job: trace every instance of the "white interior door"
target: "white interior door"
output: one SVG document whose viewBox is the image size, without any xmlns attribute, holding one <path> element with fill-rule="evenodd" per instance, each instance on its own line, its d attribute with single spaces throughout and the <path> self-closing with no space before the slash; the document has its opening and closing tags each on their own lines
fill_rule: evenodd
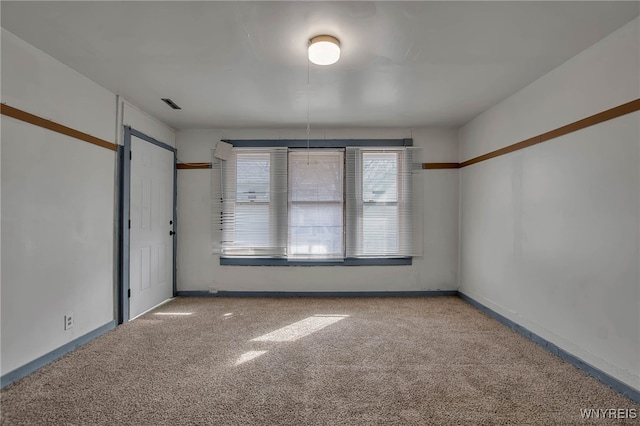
<svg viewBox="0 0 640 426">
<path fill-rule="evenodd" d="M 130 216 L 131 223 L 130 232 L 130 259 L 129 282 L 130 291 L 129 306 L 129 318 L 132 319 L 173 296 L 173 211 L 174 161 L 173 152 L 131 135 Z"/>
</svg>

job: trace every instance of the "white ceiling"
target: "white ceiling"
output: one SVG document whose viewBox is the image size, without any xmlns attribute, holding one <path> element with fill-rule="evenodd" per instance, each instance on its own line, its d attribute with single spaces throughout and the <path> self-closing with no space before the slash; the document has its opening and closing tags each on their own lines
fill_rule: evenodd
<svg viewBox="0 0 640 426">
<path fill-rule="evenodd" d="M 527 85 L 639 15 L 639 2 L 361 2 L 183 2 L 61 2 L 1 1 L 1 21 L 4 28 L 177 129 L 189 128 L 252 127 L 271 128 L 306 127 L 308 107 L 312 127 L 387 127 L 458 126 Z M 342 43 L 342 57 L 337 64 L 326 67 L 307 64 L 306 51 L 308 38 L 321 34 L 335 35 Z M 160 100 L 168 96 L 184 109 L 175 112 Z"/>
</svg>

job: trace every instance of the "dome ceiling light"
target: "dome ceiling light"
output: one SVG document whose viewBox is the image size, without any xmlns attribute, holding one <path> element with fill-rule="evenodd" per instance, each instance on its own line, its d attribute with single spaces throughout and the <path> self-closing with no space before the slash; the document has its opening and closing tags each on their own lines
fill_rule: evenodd
<svg viewBox="0 0 640 426">
<path fill-rule="evenodd" d="M 308 57 L 311 62 L 318 65 L 331 65 L 338 61 L 340 57 L 340 41 L 334 37 L 326 35 L 320 35 L 315 37 L 314 37 L 309 41 L 308 52 Z"/>
</svg>

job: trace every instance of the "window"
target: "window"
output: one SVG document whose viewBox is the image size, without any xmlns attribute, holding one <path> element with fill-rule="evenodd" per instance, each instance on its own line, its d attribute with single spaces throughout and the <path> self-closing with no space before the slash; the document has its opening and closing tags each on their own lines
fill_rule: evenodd
<svg viewBox="0 0 640 426">
<path fill-rule="evenodd" d="M 421 162 L 416 161 L 418 150 L 410 147 L 348 147 L 342 148 L 322 148 L 300 149 L 280 147 L 272 148 L 234 148 L 230 160 L 214 162 L 214 199 L 220 199 L 213 212 L 221 217 L 219 231 L 221 260 L 228 258 L 259 259 L 277 259 L 280 264 L 303 262 L 320 262 L 358 264 L 354 259 L 408 258 L 422 254 L 420 176 Z M 243 264 L 262 264 L 249 262 Z"/>
<path fill-rule="evenodd" d="M 343 152 L 338 150 L 294 150 L 289 153 L 289 188 L 288 192 L 289 228 L 288 235 L 289 239 L 288 252 L 290 258 L 325 259 L 344 258 L 343 233 L 343 175 L 344 165 Z"/>
<path fill-rule="evenodd" d="M 421 179 L 418 170 L 421 170 L 421 162 L 415 161 L 419 156 L 419 150 L 414 148 L 393 149 L 347 148 L 346 210 L 347 226 L 347 236 L 346 253 L 347 257 L 360 258 L 367 257 L 378 258 L 422 255 L 421 227 L 422 215 Z"/>
<path fill-rule="evenodd" d="M 286 256 L 287 239 L 286 234 L 287 149 L 279 149 L 251 149 L 234 151 L 230 159 L 218 164 L 222 179 L 218 179 L 217 186 L 213 183 L 218 192 L 214 197 L 221 201 L 218 211 L 220 218 L 218 229 L 222 230 L 220 252 L 224 256 Z"/>
<path fill-rule="evenodd" d="M 236 186 L 235 227 L 235 238 L 238 244 L 256 249 L 264 248 L 270 246 L 269 224 L 270 220 L 270 211 L 269 207 L 270 195 L 270 155 L 266 153 L 246 153 L 237 155 Z"/>
<path fill-rule="evenodd" d="M 362 163 L 362 195 L 363 209 L 362 216 L 363 228 L 362 255 L 396 255 L 399 251 L 399 242 L 398 225 L 400 218 L 398 210 L 398 152 L 364 152 Z"/>
</svg>

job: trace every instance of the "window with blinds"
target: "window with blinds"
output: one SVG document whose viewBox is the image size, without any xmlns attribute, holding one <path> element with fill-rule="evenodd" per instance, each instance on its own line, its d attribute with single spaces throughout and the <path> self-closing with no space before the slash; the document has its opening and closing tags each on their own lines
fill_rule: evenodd
<svg viewBox="0 0 640 426">
<path fill-rule="evenodd" d="M 362 157 L 362 200 L 363 205 L 362 212 L 362 241 L 359 253 L 363 255 L 397 255 L 399 251 L 399 222 L 402 218 L 399 212 L 399 199 L 398 188 L 401 184 L 399 177 L 399 160 L 397 152 L 363 152 Z"/>
<path fill-rule="evenodd" d="M 420 149 L 415 148 L 389 149 L 347 148 L 346 175 L 346 218 L 347 222 L 346 257 L 401 257 L 422 255 L 422 190 Z"/>
<path fill-rule="evenodd" d="M 270 257 L 287 256 L 287 148 L 272 148 L 270 149 L 256 149 L 234 150 L 228 160 L 216 162 L 221 175 L 220 196 L 220 228 L 221 232 L 220 253 L 224 256 L 241 256 Z"/>
<path fill-rule="evenodd" d="M 323 150 L 294 150 L 289 152 L 289 195 L 288 254 L 291 258 L 314 259 L 344 259 L 343 226 L 344 208 L 343 185 L 344 156 L 342 150 L 321 149 Z"/>
<path fill-rule="evenodd" d="M 422 199 L 420 150 L 412 147 L 369 148 L 363 147 L 297 149 L 279 148 L 234 148 L 231 157 L 226 161 L 214 160 L 214 198 L 219 197 L 214 213 L 220 215 L 220 253 L 222 257 L 263 258 L 284 259 L 293 263 L 297 261 L 326 261 L 339 262 L 351 259 L 382 258 L 402 258 L 422 255 Z"/>
</svg>

